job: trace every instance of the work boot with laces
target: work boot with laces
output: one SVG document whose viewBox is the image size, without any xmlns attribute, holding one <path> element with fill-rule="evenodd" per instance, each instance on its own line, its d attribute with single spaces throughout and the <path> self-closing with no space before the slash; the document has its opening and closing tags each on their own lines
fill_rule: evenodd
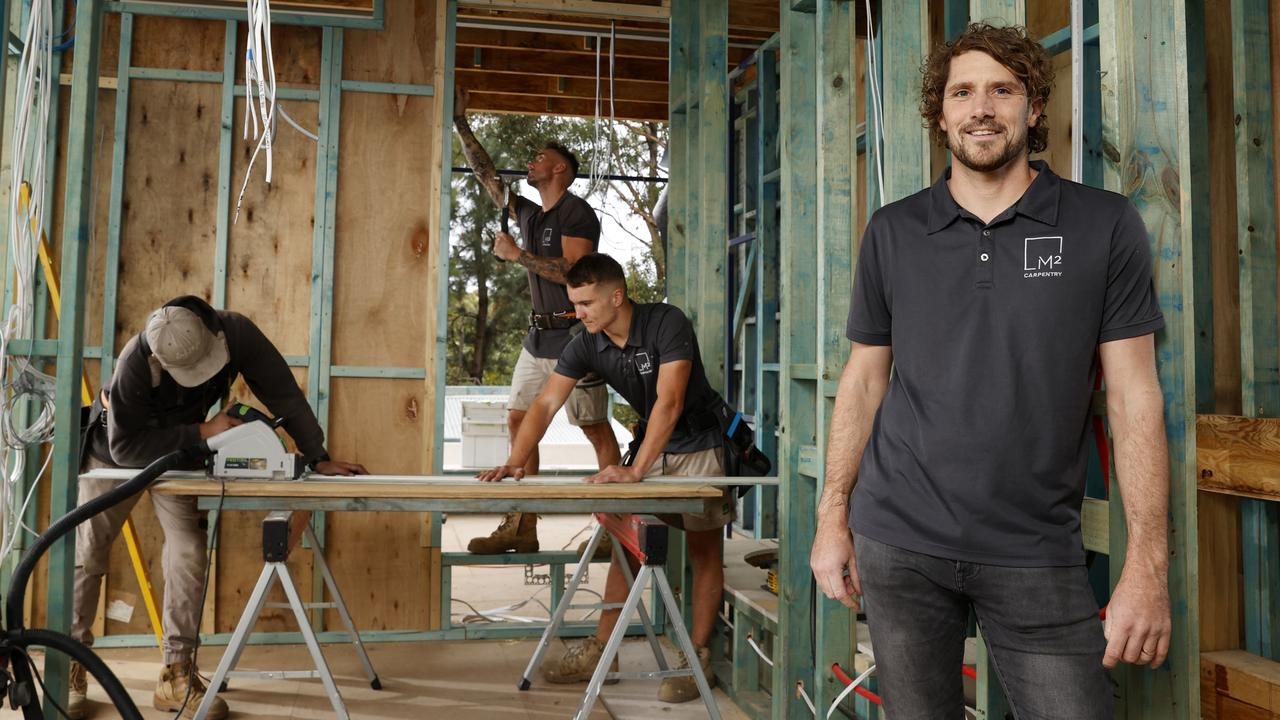
<svg viewBox="0 0 1280 720">
<path fill-rule="evenodd" d="M 153 699 L 153 708 L 169 712 L 181 710 L 180 720 L 194 717 L 196 711 L 203 700 L 207 689 L 204 681 L 193 667 L 190 659 L 163 666 Z M 228 716 L 228 705 L 220 698 L 215 698 L 206 716 L 207 720 L 220 720 Z"/>
<path fill-rule="evenodd" d="M 699 698 L 700 694 L 694 676 L 664 677 L 660 686 L 658 694 L 659 700 L 669 703 L 683 703 Z M 698 660 L 710 688 L 715 686 L 715 676 L 711 666 L 710 650 L 705 647 L 697 647 L 696 651 Z M 689 669 L 690 665 L 685 653 L 679 652 L 680 661 L 676 669 Z"/>
<path fill-rule="evenodd" d="M 68 703 L 66 707 L 67 715 L 70 720 L 80 720 L 85 717 L 87 709 L 87 674 L 83 665 L 73 660 L 70 664 L 69 685 L 70 685 Z"/>
<path fill-rule="evenodd" d="M 537 535 L 537 515 L 533 513 L 507 513 L 496 530 L 488 536 L 473 538 L 468 545 L 468 552 L 481 555 L 498 554 L 509 552 L 527 553 L 539 551 Z"/>
<path fill-rule="evenodd" d="M 573 646 L 555 663 L 544 666 L 543 677 L 548 683 L 564 684 L 590 681 L 603 655 L 604 645 L 595 636 L 587 637 L 582 643 Z M 610 666 L 610 672 L 618 672 L 619 665 L 616 654 Z M 603 684 L 616 684 L 618 679 L 606 679 Z"/>
<path fill-rule="evenodd" d="M 611 560 L 612 556 L 612 539 L 610 534 L 606 533 L 597 544 L 595 552 L 589 562 L 607 562 Z M 579 559 L 585 551 L 588 540 L 579 544 L 576 551 Z"/>
</svg>

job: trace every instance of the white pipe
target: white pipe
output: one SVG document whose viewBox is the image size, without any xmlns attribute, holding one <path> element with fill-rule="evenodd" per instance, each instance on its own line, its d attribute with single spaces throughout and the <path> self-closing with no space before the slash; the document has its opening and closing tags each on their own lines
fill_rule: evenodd
<svg viewBox="0 0 1280 720">
<path fill-rule="evenodd" d="M 1072 75 L 1072 90 L 1071 141 L 1072 145 L 1071 166 L 1071 179 L 1076 182 L 1081 182 L 1083 177 L 1083 66 L 1084 44 L 1084 13 L 1082 0 L 1070 0 L 1071 63 Z"/>
</svg>

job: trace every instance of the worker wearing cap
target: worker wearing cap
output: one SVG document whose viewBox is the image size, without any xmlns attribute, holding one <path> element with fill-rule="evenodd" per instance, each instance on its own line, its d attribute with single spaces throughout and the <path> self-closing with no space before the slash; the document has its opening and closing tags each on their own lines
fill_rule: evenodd
<svg viewBox="0 0 1280 720">
<path fill-rule="evenodd" d="M 323 431 L 282 355 L 251 320 L 235 312 L 217 311 L 195 296 L 182 296 L 151 313 L 143 332 L 124 345 L 110 382 L 95 405 L 83 444 L 82 471 L 108 467 L 142 467 L 175 450 L 184 449 L 241 423 L 223 412 L 206 421 L 209 409 L 227 401 L 234 379 L 242 375 L 255 395 L 283 424 L 311 468 L 320 474 L 365 474 L 363 466 L 331 460 L 325 451 Z M 153 700 L 156 710 L 183 710 L 183 717 L 192 717 L 206 689 L 193 668 L 207 564 L 206 535 L 194 497 L 152 494 L 153 506 L 165 536 L 162 560 L 164 665 Z M 92 517 L 77 528 L 72 635 L 83 644 L 93 644 L 92 632 L 103 575 L 107 572 L 111 547 L 138 496 Z M 84 715 L 87 680 L 83 667 L 72 663 L 70 713 L 74 719 Z M 107 479 L 81 479 L 78 502 L 82 505 L 126 481 Z M 207 717 L 220 718 L 227 714 L 227 705 L 218 698 Z"/>
</svg>

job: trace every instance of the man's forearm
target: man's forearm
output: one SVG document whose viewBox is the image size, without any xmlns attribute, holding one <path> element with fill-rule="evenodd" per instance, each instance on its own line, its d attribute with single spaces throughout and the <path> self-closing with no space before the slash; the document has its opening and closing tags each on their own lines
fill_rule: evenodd
<svg viewBox="0 0 1280 720">
<path fill-rule="evenodd" d="M 526 414 L 522 422 L 517 437 L 513 439 L 511 452 L 507 464 L 520 467 L 524 466 L 546 431 L 554 412 L 546 410 L 541 403 L 535 401 Z"/>
<path fill-rule="evenodd" d="M 493 201 L 500 207 L 509 200 L 505 185 L 499 176 L 496 168 L 491 158 L 475 136 L 464 116 L 455 117 L 454 123 L 462 145 L 463 153 L 477 178 L 486 189 Z"/>
<path fill-rule="evenodd" d="M 883 382 L 869 382 L 858 375 L 851 367 L 847 367 L 841 378 L 833 410 L 827 446 L 823 491 L 818 503 L 817 513 L 819 522 L 843 522 L 847 521 L 849 500 L 857 479 L 857 471 L 877 410 L 887 387 Z"/>
<path fill-rule="evenodd" d="M 522 249 L 516 262 L 544 278 L 551 281 L 562 285 L 566 284 L 566 274 L 573 264 L 563 257 L 547 257 L 534 255 Z"/>
<path fill-rule="evenodd" d="M 1126 563 L 1135 562 L 1155 571 L 1168 571 L 1167 522 L 1169 484 L 1167 445 L 1163 415 L 1163 401 L 1159 386 L 1126 393 L 1109 393 L 1108 418 L 1114 441 L 1117 481 L 1124 507 L 1128 538 Z"/>
</svg>

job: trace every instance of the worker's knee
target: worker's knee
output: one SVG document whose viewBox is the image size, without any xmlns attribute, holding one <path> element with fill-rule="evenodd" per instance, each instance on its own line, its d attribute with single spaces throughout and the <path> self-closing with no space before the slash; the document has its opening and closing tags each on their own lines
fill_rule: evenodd
<svg viewBox="0 0 1280 720">
<path fill-rule="evenodd" d="M 581 426 L 581 429 L 593 446 L 600 447 L 612 443 L 616 445 L 617 441 L 612 429 L 608 422 L 599 423 Z"/>
</svg>

